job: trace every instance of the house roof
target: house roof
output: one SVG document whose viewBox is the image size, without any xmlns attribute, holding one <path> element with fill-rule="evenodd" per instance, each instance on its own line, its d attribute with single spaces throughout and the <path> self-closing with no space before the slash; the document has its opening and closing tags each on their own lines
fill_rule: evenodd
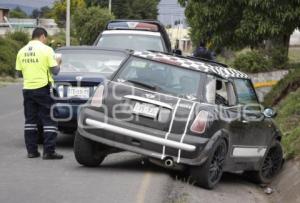
<svg viewBox="0 0 300 203">
<path fill-rule="evenodd" d="M 11 10 L 9 8 L 1 7 L 0 5 L 0 10 Z"/>
<path fill-rule="evenodd" d="M 175 56 L 159 52 L 145 51 L 135 51 L 132 55 L 136 56 L 153 60 L 168 64 L 179 66 L 185 68 L 191 69 L 202 72 L 214 74 L 219 76 L 223 78 L 250 78 L 247 74 L 240 71 L 212 61 L 195 59 L 184 57 L 179 56 Z"/>
</svg>

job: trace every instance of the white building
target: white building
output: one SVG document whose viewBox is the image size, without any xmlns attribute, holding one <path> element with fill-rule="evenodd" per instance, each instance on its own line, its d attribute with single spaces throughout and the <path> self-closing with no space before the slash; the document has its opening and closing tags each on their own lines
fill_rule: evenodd
<svg viewBox="0 0 300 203">
<path fill-rule="evenodd" d="M 169 37 L 173 48 L 174 47 L 177 45 L 180 50 L 182 50 L 185 55 L 188 54 L 189 56 L 192 52 L 193 46 L 192 48 L 192 43 L 190 39 L 189 32 L 189 28 L 184 28 L 184 26 L 178 25 L 175 27 L 167 29 L 167 32 L 169 36 Z"/>
<path fill-rule="evenodd" d="M 29 18 L 25 19 L 17 18 L 9 18 L 9 9 L 4 8 L 0 8 L 0 36 L 3 35 L 8 32 L 18 30 L 22 30 L 26 32 L 31 33 L 35 27 L 36 27 L 40 26 L 45 28 L 49 34 L 49 35 L 53 35 L 59 32 L 60 32 L 60 30 L 54 20 L 55 19 L 42 19 L 44 18 L 38 19 L 33 19 Z"/>
<path fill-rule="evenodd" d="M 0 23 L 4 23 L 5 21 L 5 17 L 8 17 L 9 11 L 9 9 L 7 8 L 0 7 Z"/>
<path fill-rule="evenodd" d="M 291 35 L 290 42 L 290 46 L 300 46 L 300 31 L 299 30 L 295 30 L 293 34 Z"/>
</svg>

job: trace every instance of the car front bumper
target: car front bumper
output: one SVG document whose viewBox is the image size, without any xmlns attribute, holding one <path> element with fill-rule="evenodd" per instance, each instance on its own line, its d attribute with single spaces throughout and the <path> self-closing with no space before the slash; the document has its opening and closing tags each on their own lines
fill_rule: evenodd
<svg viewBox="0 0 300 203">
<path fill-rule="evenodd" d="M 77 121 L 80 104 L 64 103 L 56 103 L 53 107 L 52 112 L 53 110 L 53 118 L 56 122 L 57 120 L 59 130 L 64 131 L 75 131 L 77 128 Z"/>
<path fill-rule="evenodd" d="M 166 140 L 166 132 L 159 130 L 138 125 L 126 122 L 124 122 L 108 118 L 103 113 L 87 108 L 82 108 L 79 118 L 78 129 L 79 134 L 87 138 L 107 145 L 116 148 L 137 153 L 154 158 L 163 160 L 167 158 L 172 158 L 177 164 L 200 165 L 207 159 L 207 153 L 201 153 L 206 150 L 206 147 L 209 139 L 198 136 L 189 135 L 185 135 L 184 142 L 181 142 L 182 134 L 178 134 L 170 133 Z"/>
</svg>

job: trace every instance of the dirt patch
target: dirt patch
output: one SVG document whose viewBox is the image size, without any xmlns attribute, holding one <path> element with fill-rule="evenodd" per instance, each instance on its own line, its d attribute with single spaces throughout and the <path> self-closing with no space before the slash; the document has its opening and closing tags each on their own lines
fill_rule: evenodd
<svg viewBox="0 0 300 203">
<path fill-rule="evenodd" d="M 292 70 L 281 80 L 275 85 L 272 89 L 264 98 L 264 105 L 267 106 L 274 106 L 280 103 L 280 101 L 290 94 L 289 93 L 296 91 L 300 86 L 300 68 L 295 68 L 297 69 Z"/>
<path fill-rule="evenodd" d="M 260 186 L 247 181 L 242 175 L 236 174 L 225 173 L 222 178 L 219 184 L 212 190 L 207 190 L 194 185 L 193 183 L 188 180 L 182 180 L 178 179 L 174 181 L 172 189 L 169 194 L 168 199 L 166 202 L 171 203 L 206 203 L 210 202 L 215 203 L 215 202 L 228 203 L 271 203 L 271 200 L 269 200 L 268 195 L 264 194 L 263 190 Z"/>
<path fill-rule="evenodd" d="M 300 203 L 300 158 L 286 162 L 284 166 L 282 171 L 271 184 L 270 187 L 274 189 L 275 192 L 271 195 L 269 197 L 271 202 L 278 203 Z"/>
<path fill-rule="evenodd" d="M 265 187 L 247 181 L 242 175 L 236 174 L 225 173 L 221 181 L 214 190 L 206 190 L 196 186 L 188 180 L 176 179 L 173 183 L 173 185 L 166 202 L 171 203 L 204 203 L 211 202 L 234 203 L 300 203 L 300 158 L 289 161 L 285 163 L 282 170 L 271 184 Z M 266 194 L 265 192 L 268 187 L 272 190 L 271 194 Z"/>
<path fill-rule="evenodd" d="M 295 81 L 290 83 L 275 97 L 271 105 L 274 106 L 278 104 L 279 104 L 280 101 L 286 97 L 289 93 L 297 90 L 300 86 L 300 81 Z"/>
</svg>

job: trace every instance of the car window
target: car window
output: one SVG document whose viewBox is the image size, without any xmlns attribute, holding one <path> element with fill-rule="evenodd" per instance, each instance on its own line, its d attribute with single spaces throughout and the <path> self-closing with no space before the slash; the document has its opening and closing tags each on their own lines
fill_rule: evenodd
<svg viewBox="0 0 300 203">
<path fill-rule="evenodd" d="M 257 97 L 254 89 L 250 81 L 251 80 L 241 79 L 234 79 L 235 89 L 236 87 L 236 92 L 239 104 L 249 104 L 258 103 Z"/>
<path fill-rule="evenodd" d="M 62 53 L 62 61 L 61 68 L 60 72 L 91 72 L 100 73 L 106 76 L 109 76 L 116 71 L 121 63 L 127 56 L 125 53 L 112 51 L 96 50 L 62 50 L 58 53 Z"/>
<path fill-rule="evenodd" d="M 127 49 L 139 51 L 151 50 L 158 51 L 165 51 L 162 39 L 160 36 L 141 35 L 133 34 L 104 34 L 106 35 L 102 35 L 98 42 L 97 46 L 101 47 L 112 48 Z"/>
<path fill-rule="evenodd" d="M 221 80 L 216 80 L 216 92 L 215 103 L 219 105 L 229 106 L 228 105 L 228 100 L 227 89 L 227 85 L 225 81 Z"/>
<path fill-rule="evenodd" d="M 206 76 L 200 72 L 178 67 L 176 66 L 145 59 L 135 57 L 131 57 L 127 63 L 123 67 L 123 68 L 114 80 L 131 83 L 135 85 L 143 84 L 142 85 L 159 92 L 170 94 L 192 100 L 196 100 L 198 98 L 202 99 L 201 93 L 199 93 L 200 85 L 200 81 Z"/>
</svg>

